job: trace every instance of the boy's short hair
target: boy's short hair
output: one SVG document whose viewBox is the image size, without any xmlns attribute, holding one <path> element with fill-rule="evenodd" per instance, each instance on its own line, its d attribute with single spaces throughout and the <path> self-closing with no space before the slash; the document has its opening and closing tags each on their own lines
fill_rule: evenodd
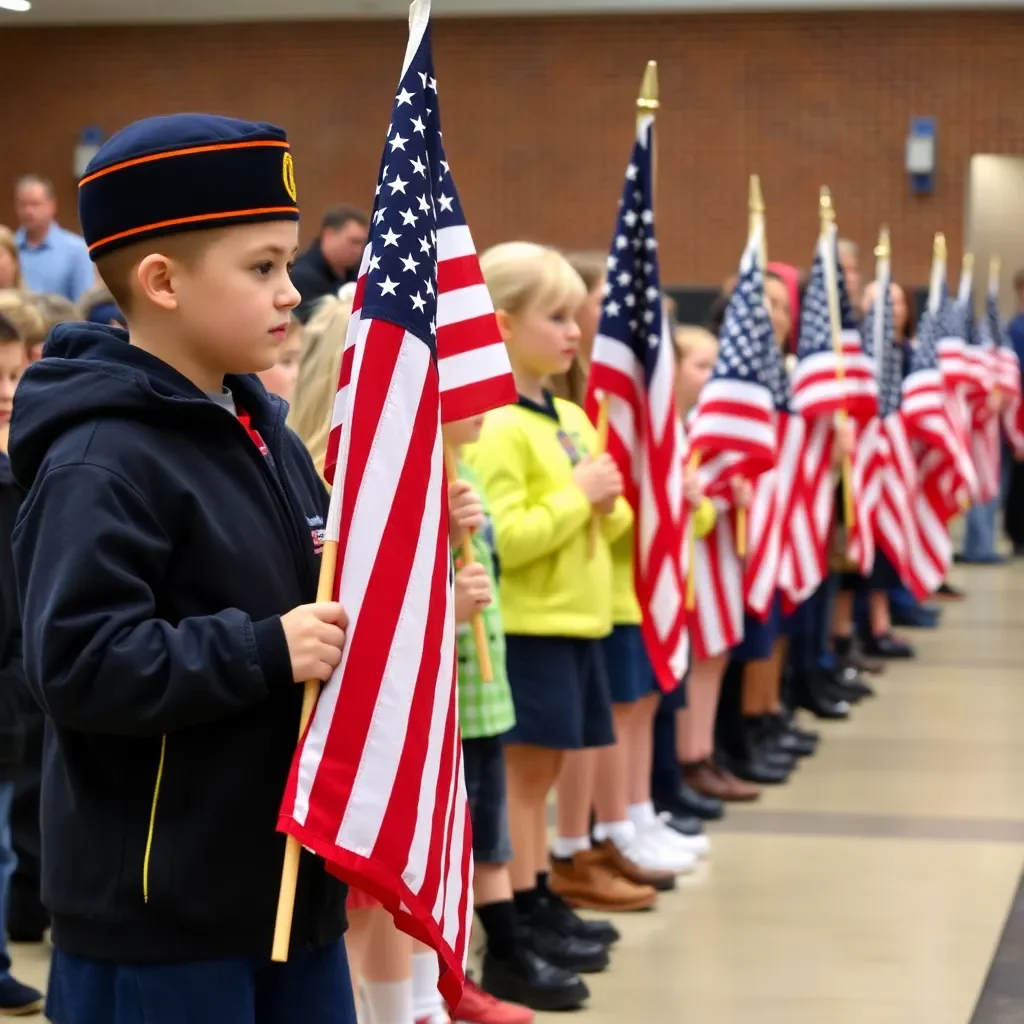
<svg viewBox="0 0 1024 1024">
<path fill-rule="evenodd" d="M 168 236 L 142 242 L 107 253 L 96 260 L 96 266 L 102 281 L 116 306 L 127 316 L 131 314 L 132 300 L 131 279 L 136 268 L 146 256 L 156 253 L 161 253 L 183 264 L 189 269 L 195 269 L 210 242 L 224 229 L 210 229 L 205 231 L 191 232 L 177 236 Z"/>
<path fill-rule="evenodd" d="M 28 348 L 43 343 L 48 333 L 45 319 L 41 311 L 33 301 L 33 296 L 29 292 L 12 289 L 0 290 L 0 314 L 4 315 L 14 326 Z"/>
<path fill-rule="evenodd" d="M 29 299 L 39 312 L 44 322 L 44 336 L 48 334 L 58 323 L 73 322 L 80 319 L 76 306 L 69 300 L 62 296 L 48 293 L 30 293 Z"/>
<path fill-rule="evenodd" d="M 6 344 L 14 342 L 22 343 L 23 339 L 13 322 L 6 316 L 0 312 L 0 344 Z"/>
</svg>

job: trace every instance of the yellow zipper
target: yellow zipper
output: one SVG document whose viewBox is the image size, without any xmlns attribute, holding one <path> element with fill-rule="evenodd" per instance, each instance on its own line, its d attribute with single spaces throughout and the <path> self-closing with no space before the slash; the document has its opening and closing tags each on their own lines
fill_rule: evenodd
<svg viewBox="0 0 1024 1024">
<path fill-rule="evenodd" d="M 166 733 L 161 739 L 160 755 L 153 794 L 143 866 L 142 882 L 144 902 L 149 903 L 149 872 L 157 809 L 164 770 L 167 741 Z"/>
</svg>

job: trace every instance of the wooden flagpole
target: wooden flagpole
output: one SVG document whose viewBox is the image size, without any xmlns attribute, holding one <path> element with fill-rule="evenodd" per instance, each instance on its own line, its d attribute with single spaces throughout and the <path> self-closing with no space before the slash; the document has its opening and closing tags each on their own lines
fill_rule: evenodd
<svg viewBox="0 0 1024 1024">
<path fill-rule="evenodd" d="M 838 299 L 838 269 L 834 264 L 835 255 L 832 243 L 832 234 L 835 221 L 835 213 L 829 189 L 823 186 L 820 193 L 820 217 L 822 238 L 828 241 L 825 263 L 826 284 L 833 351 L 835 356 L 837 380 L 841 387 L 845 380 L 845 372 L 841 332 L 841 317 Z M 852 480 L 852 461 L 848 455 L 843 461 L 841 471 L 843 498 L 844 524 L 848 532 L 853 527 L 854 519 Z M 847 409 L 840 407 L 835 416 L 837 426 L 844 426 L 848 421 Z"/>
<path fill-rule="evenodd" d="M 636 103 L 637 109 L 636 118 L 638 130 L 641 120 L 648 116 L 655 117 L 659 106 L 658 66 L 656 61 L 651 60 L 647 63 Z M 607 451 L 607 446 L 609 423 L 609 398 L 607 394 L 601 394 L 599 401 L 597 429 L 597 442 L 595 454 L 599 456 Z M 595 514 L 591 520 L 588 541 L 588 555 L 592 559 L 596 553 L 600 530 L 600 516 Z M 652 177 L 656 177 L 656 139 L 652 131 L 651 141 L 652 149 Z M 652 180 L 652 194 L 655 188 Z"/>
<path fill-rule="evenodd" d="M 286 842 L 272 950 L 272 961 L 277 962 L 286 962 L 288 957 L 301 849 L 301 845 L 297 839 L 289 835 Z M 333 592 L 338 558 L 338 541 L 326 540 L 322 553 L 316 600 L 320 602 L 335 600 Z M 298 734 L 300 743 L 305 733 L 316 705 L 322 685 L 317 679 L 305 682 Z"/>
<path fill-rule="evenodd" d="M 482 613 L 477 611 L 471 621 L 482 682 L 489 683 L 493 681 L 493 670 Z M 456 455 L 450 446 L 445 445 L 445 462 L 449 484 L 458 479 L 458 464 Z M 475 564 L 477 560 L 472 541 L 472 535 L 468 531 L 461 548 L 463 565 Z"/>
</svg>

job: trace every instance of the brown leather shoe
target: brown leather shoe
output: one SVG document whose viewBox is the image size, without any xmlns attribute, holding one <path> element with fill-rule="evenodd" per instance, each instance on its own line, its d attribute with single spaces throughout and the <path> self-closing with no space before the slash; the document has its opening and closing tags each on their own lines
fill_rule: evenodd
<svg viewBox="0 0 1024 1024">
<path fill-rule="evenodd" d="M 649 886 L 658 892 L 674 890 L 676 876 L 672 871 L 646 869 L 628 858 L 609 838 L 597 844 L 596 848 L 604 852 L 607 865 L 614 871 L 636 885 L 645 887 Z"/>
<path fill-rule="evenodd" d="M 748 802 L 756 800 L 760 797 L 761 791 L 756 785 L 743 781 L 710 759 L 695 764 L 684 766 L 684 777 L 687 784 L 699 793 L 728 802 Z"/>
<path fill-rule="evenodd" d="M 657 892 L 650 885 L 637 885 L 613 869 L 609 864 L 606 852 L 600 848 L 575 853 L 571 861 L 552 858 L 549 885 L 554 892 L 573 907 L 603 911 L 631 911 L 648 909 L 656 905 Z"/>
</svg>

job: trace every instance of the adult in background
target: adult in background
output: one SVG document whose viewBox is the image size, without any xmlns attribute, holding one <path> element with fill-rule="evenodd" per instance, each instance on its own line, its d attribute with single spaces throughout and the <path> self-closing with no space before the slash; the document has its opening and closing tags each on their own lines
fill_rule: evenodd
<svg viewBox="0 0 1024 1024">
<path fill-rule="evenodd" d="M 63 228 L 56 222 L 57 202 L 52 182 L 37 175 L 27 175 L 18 180 L 15 192 L 15 207 L 20 226 L 15 236 L 25 286 L 32 291 L 59 295 L 72 302 L 77 302 L 83 293 L 95 285 L 95 274 L 84 238 Z"/>
<path fill-rule="evenodd" d="M 292 281 L 303 299 L 295 313 L 303 324 L 310 318 L 318 300 L 326 296 L 336 296 L 343 285 L 356 280 L 362 255 L 367 242 L 369 219 L 363 211 L 348 205 L 337 205 L 329 208 L 323 216 L 320 232 L 316 241 L 298 257 L 291 271 Z"/>
</svg>

